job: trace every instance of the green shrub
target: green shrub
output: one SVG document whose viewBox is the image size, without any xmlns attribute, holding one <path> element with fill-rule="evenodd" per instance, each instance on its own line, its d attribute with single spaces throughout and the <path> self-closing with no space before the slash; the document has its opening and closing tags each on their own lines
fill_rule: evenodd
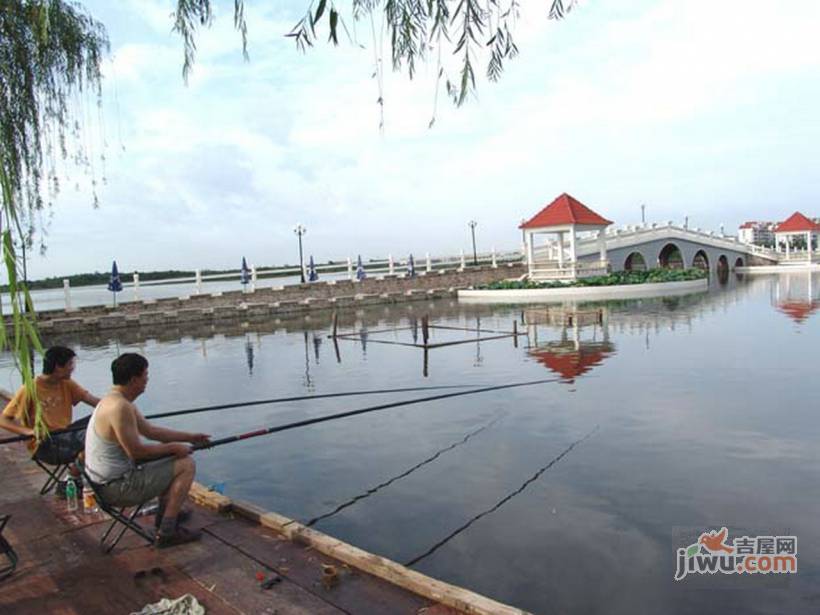
<svg viewBox="0 0 820 615">
<path fill-rule="evenodd" d="M 669 269 L 657 268 L 644 271 L 625 271 L 613 272 L 606 275 L 583 278 L 572 281 L 555 281 L 535 282 L 527 280 L 503 280 L 480 286 L 479 289 L 500 290 L 581 287 L 592 287 L 685 281 L 701 279 L 707 277 L 707 272 L 698 268 L 684 269 Z"/>
</svg>

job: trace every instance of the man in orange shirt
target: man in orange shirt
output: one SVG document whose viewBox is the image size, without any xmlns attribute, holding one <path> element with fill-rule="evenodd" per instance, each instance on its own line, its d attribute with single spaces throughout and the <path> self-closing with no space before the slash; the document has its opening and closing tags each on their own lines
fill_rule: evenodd
<svg viewBox="0 0 820 615">
<path fill-rule="evenodd" d="M 72 423 L 73 406 L 82 401 L 94 407 L 100 400 L 71 379 L 76 363 L 76 356 L 73 350 L 58 345 L 47 349 L 43 359 L 43 373 L 35 379 L 37 396 L 41 405 L 44 421 L 50 431 L 85 425 L 88 421 L 88 417 Z M 34 458 L 48 464 L 55 465 L 73 462 L 84 446 L 85 429 L 57 434 L 48 437 L 38 444 L 33 438 L 26 443 Z M 33 435 L 34 415 L 35 410 L 33 400 L 30 399 L 24 386 L 19 389 L 0 414 L 0 427 L 20 435 Z"/>
</svg>

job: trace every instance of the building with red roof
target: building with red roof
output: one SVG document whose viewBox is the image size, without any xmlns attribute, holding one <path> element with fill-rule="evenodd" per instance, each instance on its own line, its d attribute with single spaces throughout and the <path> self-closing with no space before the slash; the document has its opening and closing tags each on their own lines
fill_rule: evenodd
<svg viewBox="0 0 820 615">
<path fill-rule="evenodd" d="M 518 227 L 524 231 L 529 279 L 573 279 L 587 275 L 599 275 L 608 271 L 608 263 L 606 255 L 605 230 L 612 223 L 567 193 L 563 193 Z M 576 248 L 577 232 L 598 232 L 600 259 L 599 263 L 586 263 L 582 265 L 578 262 Z M 536 262 L 534 248 L 535 235 L 558 234 L 557 243 L 554 250 L 556 259 L 549 258 Z M 568 254 L 565 248 L 565 235 L 569 236 Z"/>
<path fill-rule="evenodd" d="M 799 212 L 795 212 L 788 218 L 776 226 L 774 231 L 776 246 L 780 246 L 781 242 L 785 243 L 785 250 L 787 259 L 791 257 L 791 245 L 794 237 L 805 237 L 806 254 L 809 264 L 812 260 L 812 247 L 814 242 L 814 238 L 820 233 L 820 225 Z"/>
</svg>

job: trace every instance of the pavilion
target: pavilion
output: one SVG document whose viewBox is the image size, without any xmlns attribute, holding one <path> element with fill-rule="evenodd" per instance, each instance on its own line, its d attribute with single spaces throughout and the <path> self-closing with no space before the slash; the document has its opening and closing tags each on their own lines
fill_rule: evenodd
<svg viewBox="0 0 820 615">
<path fill-rule="evenodd" d="M 805 237 L 806 241 L 806 253 L 808 262 L 812 262 L 812 248 L 813 238 L 820 234 L 820 226 L 799 212 L 795 212 L 789 218 L 782 222 L 774 229 L 776 250 L 778 250 L 782 239 L 785 244 L 785 252 L 787 261 L 791 256 L 791 245 L 793 237 Z"/>
<path fill-rule="evenodd" d="M 529 279 L 539 280 L 560 279 L 572 280 L 576 278 L 607 274 L 609 267 L 606 249 L 605 230 L 612 222 L 604 218 L 568 194 L 563 193 L 529 220 L 518 226 L 524 233 Z M 597 232 L 600 260 L 578 262 L 576 247 L 577 232 Z M 539 234 L 558 234 L 557 243 L 553 246 L 547 246 L 546 259 L 535 260 L 534 237 Z M 569 235 L 568 254 L 566 250 L 564 235 Z"/>
</svg>

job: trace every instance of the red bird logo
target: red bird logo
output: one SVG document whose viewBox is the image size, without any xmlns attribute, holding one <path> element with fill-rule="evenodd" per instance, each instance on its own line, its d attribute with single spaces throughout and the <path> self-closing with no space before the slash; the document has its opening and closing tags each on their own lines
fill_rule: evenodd
<svg viewBox="0 0 820 615">
<path fill-rule="evenodd" d="M 710 552 L 724 551 L 731 554 L 735 549 L 723 543 L 727 537 L 728 531 L 726 527 L 724 527 L 718 532 L 714 530 L 710 532 L 701 534 L 698 542 L 706 547 Z"/>
</svg>

